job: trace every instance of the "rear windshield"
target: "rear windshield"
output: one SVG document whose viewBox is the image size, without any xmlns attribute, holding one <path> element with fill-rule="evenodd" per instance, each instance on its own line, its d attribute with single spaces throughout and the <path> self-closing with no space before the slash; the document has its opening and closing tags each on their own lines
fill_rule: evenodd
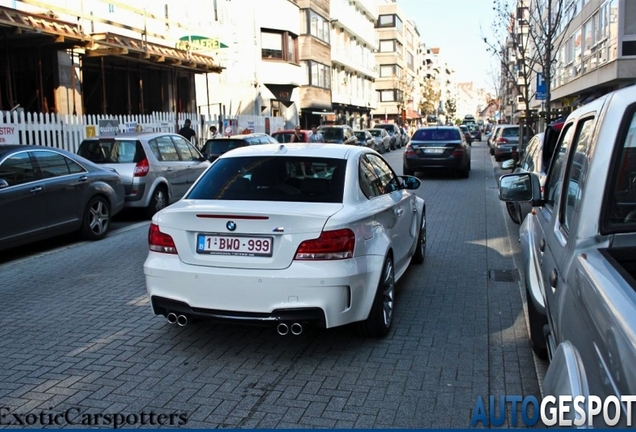
<svg viewBox="0 0 636 432">
<path fill-rule="evenodd" d="M 343 129 L 339 128 L 322 128 L 318 131 L 324 136 L 322 137 L 326 140 L 342 140 L 343 138 Z"/>
<path fill-rule="evenodd" d="M 378 130 L 370 130 L 371 135 L 375 137 L 381 137 L 382 131 Z"/>
<path fill-rule="evenodd" d="M 518 127 L 514 127 L 512 128 L 504 128 L 502 131 L 501 136 L 506 137 L 518 137 L 519 135 L 519 129 Z"/>
<path fill-rule="evenodd" d="M 86 140 L 81 143 L 78 151 L 78 155 L 87 159 L 95 163 L 107 163 L 111 164 L 124 163 L 138 163 L 146 157 L 141 143 L 136 140 L 120 140 L 106 139 L 104 140 Z"/>
<path fill-rule="evenodd" d="M 455 141 L 462 140 L 458 130 L 453 129 L 420 129 L 415 132 L 412 138 L 413 141 Z"/>
<path fill-rule="evenodd" d="M 249 144 L 244 140 L 233 139 L 227 138 L 229 139 L 209 140 L 207 141 L 202 149 L 202 153 L 209 155 L 211 154 L 216 155 L 220 155 L 225 153 L 233 149 L 247 146 Z"/>
<path fill-rule="evenodd" d="M 265 201 L 341 203 L 343 198 L 344 176 L 346 161 L 341 159 L 306 157 L 232 157 L 218 160 L 202 176 L 185 199 L 218 200 L 240 200 Z"/>
<path fill-rule="evenodd" d="M 362 140 L 366 139 L 366 135 L 365 132 L 361 132 L 358 131 L 354 132 L 355 136 L 359 139 L 363 139 Z"/>
<path fill-rule="evenodd" d="M 387 130 L 388 133 L 392 135 L 395 131 L 394 126 L 391 124 L 386 124 L 384 125 L 380 124 L 375 126 L 377 128 L 381 128 Z"/>
</svg>

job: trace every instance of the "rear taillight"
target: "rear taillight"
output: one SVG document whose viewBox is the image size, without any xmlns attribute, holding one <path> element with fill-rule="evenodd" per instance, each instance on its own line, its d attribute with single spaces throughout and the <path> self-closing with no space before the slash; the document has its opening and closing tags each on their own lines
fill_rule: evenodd
<svg viewBox="0 0 636 432">
<path fill-rule="evenodd" d="M 149 248 L 151 251 L 170 254 L 177 254 L 177 250 L 174 242 L 171 236 L 167 234 L 161 232 L 157 224 L 151 224 L 149 230 L 148 238 Z"/>
<path fill-rule="evenodd" d="M 410 144 L 407 144 L 406 148 L 405 146 L 405 155 L 408 156 L 416 156 L 416 152 L 415 152 Z"/>
<path fill-rule="evenodd" d="M 319 238 L 305 241 L 302 242 L 298 248 L 295 256 L 295 260 L 334 260 L 345 259 L 353 257 L 355 242 L 355 235 L 353 231 L 349 229 L 341 229 L 332 231 L 323 231 Z"/>
<path fill-rule="evenodd" d="M 459 147 L 455 148 L 452 154 L 452 156 L 463 156 L 464 154 L 464 149 L 462 147 Z"/>
<path fill-rule="evenodd" d="M 509 142 L 509 140 L 505 138 L 501 137 L 497 139 L 497 143 L 505 144 Z"/>
<path fill-rule="evenodd" d="M 147 175 L 149 171 L 149 163 L 147 158 L 142 159 L 144 160 L 139 161 L 136 165 L 134 169 L 134 177 L 142 177 Z"/>
</svg>

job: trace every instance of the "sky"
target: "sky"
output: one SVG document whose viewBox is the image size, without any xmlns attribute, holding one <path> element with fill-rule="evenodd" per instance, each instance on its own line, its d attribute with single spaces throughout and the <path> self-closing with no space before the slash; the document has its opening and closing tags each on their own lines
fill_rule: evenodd
<svg viewBox="0 0 636 432">
<path fill-rule="evenodd" d="M 494 85 L 491 73 L 497 63 L 496 58 L 486 51 L 487 47 L 483 40 L 484 36 L 492 39 L 492 25 L 495 19 L 492 0 L 397 0 L 398 4 L 409 19 L 415 21 L 422 41 L 428 47 L 439 47 L 441 59 L 455 69 L 457 82 L 473 82 L 476 88 L 492 89 Z"/>
</svg>

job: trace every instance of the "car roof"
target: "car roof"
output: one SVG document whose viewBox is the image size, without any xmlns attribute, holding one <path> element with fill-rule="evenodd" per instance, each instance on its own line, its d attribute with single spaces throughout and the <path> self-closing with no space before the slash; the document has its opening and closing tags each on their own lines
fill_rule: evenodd
<svg viewBox="0 0 636 432">
<path fill-rule="evenodd" d="M 221 156 L 221 158 L 236 157 L 263 156 L 304 156 L 321 158 L 321 157 L 341 159 L 347 159 L 354 154 L 370 152 L 366 147 L 352 146 L 340 144 L 308 143 L 288 143 L 284 144 L 281 143 L 277 144 L 265 144 L 238 148 Z"/>
<path fill-rule="evenodd" d="M 90 141 L 104 139 L 112 139 L 116 140 L 144 138 L 151 139 L 156 137 L 169 135 L 174 136 L 182 136 L 178 134 L 173 132 L 127 132 L 114 135 L 107 135 L 92 137 L 88 137 L 83 140 L 86 141 Z"/>
<path fill-rule="evenodd" d="M 62 149 L 57 148 L 48 146 L 34 145 L 9 144 L 0 144 L 0 155 L 8 154 L 15 151 L 26 150 L 49 150 L 58 151 L 62 153 L 69 153 Z"/>
</svg>

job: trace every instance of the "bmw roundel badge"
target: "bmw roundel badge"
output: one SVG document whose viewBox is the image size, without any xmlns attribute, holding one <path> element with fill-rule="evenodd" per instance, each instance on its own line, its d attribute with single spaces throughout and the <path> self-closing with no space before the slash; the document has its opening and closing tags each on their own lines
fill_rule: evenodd
<svg viewBox="0 0 636 432">
<path fill-rule="evenodd" d="M 235 222 L 230 220 L 226 224 L 226 228 L 230 231 L 235 231 L 237 226 Z"/>
</svg>

